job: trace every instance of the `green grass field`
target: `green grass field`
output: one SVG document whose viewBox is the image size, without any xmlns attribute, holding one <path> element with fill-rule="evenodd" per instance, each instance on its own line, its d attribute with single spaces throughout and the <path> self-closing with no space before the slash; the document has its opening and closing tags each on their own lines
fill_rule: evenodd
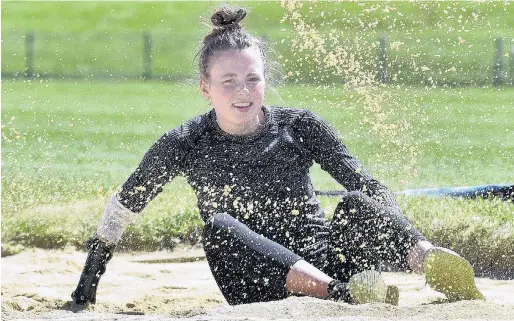
<svg viewBox="0 0 514 321">
<path fill-rule="evenodd" d="M 158 81 L 32 80 L 2 80 L 2 244 L 58 248 L 70 245 L 81 247 L 93 232 L 107 200 L 135 168 L 148 148 L 162 134 L 195 115 L 209 111 L 197 88 L 193 58 L 199 42 L 208 29 L 202 23 L 218 2 L 123 3 L 111 2 L 3 2 L 2 7 L 2 72 L 13 72 L 24 69 L 24 34 L 28 29 L 36 32 L 36 71 L 88 75 L 101 73 L 128 74 L 141 72 L 141 31 L 149 29 L 154 37 L 154 73 L 184 76 L 182 83 Z M 298 71 L 299 75 L 289 79 L 305 82 L 310 76 L 310 84 L 287 84 L 268 91 L 267 103 L 311 109 L 329 121 L 338 131 L 352 153 L 380 180 L 393 190 L 445 186 L 463 186 L 514 182 L 514 118 L 513 114 L 514 88 L 485 86 L 448 88 L 418 85 L 431 77 L 438 83 L 489 84 L 494 54 L 492 44 L 497 35 L 512 40 L 514 25 L 512 5 L 504 3 L 445 2 L 418 4 L 399 2 L 382 3 L 376 2 L 349 3 L 342 7 L 326 1 L 304 6 L 299 12 L 325 34 L 338 27 L 349 52 L 358 48 L 352 40 L 357 35 L 364 65 L 373 66 L 377 39 L 385 31 L 398 48 L 390 52 L 391 70 L 399 82 L 414 84 L 352 90 L 340 84 L 342 79 L 310 61 L 306 52 L 290 52 L 290 42 L 297 37 L 290 22 L 278 23 L 286 11 L 276 3 L 248 2 L 252 11 L 246 23 L 249 29 L 259 35 L 269 37 L 286 71 Z M 436 243 L 454 248 L 482 269 L 508 270 L 514 257 L 514 203 L 495 200 L 473 200 L 400 198 L 399 202 L 411 221 Z M 130 250 L 150 250 L 173 247 L 176 242 L 196 241 L 202 225 L 195 203 L 194 194 L 183 178 L 176 178 L 145 210 L 127 231 L 120 248 Z M 321 190 L 342 188 L 317 166 L 310 170 L 315 187 Z M 338 198 L 320 197 L 327 216 L 333 211 Z"/>
<path fill-rule="evenodd" d="M 109 195 L 124 182 L 151 144 L 163 133 L 195 115 L 209 111 L 195 84 L 175 84 L 167 82 L 117 82 L 13 81 L 3 80 L 2 88 L 2 243 L 52 248 L 70 245 L 80 246 L 94 231 Z M 357 93 L 333 87 L 321 88 L 314 86 L 285 86 L 269 92 L 268 103 L 312 109 L 330 122 L 339 132 L 350 149 L 374 175 L 394 190 L 428 187 L 510 183 L 514 182 L 514 165 L 508 156 L 514 153 L 514 125 L 511 103 L 514 97 L 513 89 L 479 88 L 456 89 L 383 88 L 374 94 L 380 97 L 386 92 L 392 96 L 388 101 L 392 117 L 386 118 L 390 124 L 408 122 L 412 127 L 398 136 L 385 136 L 360 121 L 366 111 L 361 107 L 362 97 Z M 489 256 L 498 257 L 500 264 L 513 255 L 514 233 L 514 206 L 511 202 L 477 200 L 471 201 L 445 199 L 399 198 L 406 213 L 425 234 L 441 244 L 454 247 L 479 262 L 484 255 L 476 256 L 476 243 L 488 250 Z M 196 240 L 202 224 L 196 208 L 194 195 L 183 178 L 173 180 L 129 229 L 124 237 L 123 248 L 146 250 L 171 247 L 178 241 Z M 311 170 L 316 189 L 341 189 L 336 182 L 316 166 Z M 321 197 L 322 203 L 329 217 L 337 202 L 337 198 Z M 387 150 L 396 146 L 401 152 Z"/>
<path fill-rule="evenodd" d="M 34 179 L 50 173 L 52 177 L 68 178 L 73 177 L 94 178 L 95 184 L 107 188 L 121 182 L 134 168 L 150 145 L 163 133 L 195 115 L 209 111 L 195 84 L 177 84 L 162 82 L 81 82 L 47 81 L 42 82 L 4 81 L 2 103 L 4 169 L 6 177 L 23 175 Z M 339 131 L 352 152 L 374 173 L 389 183 L 394 190 L 445 185 L 473 185 L 514 181 L 514 164 L 508 160 L 514 151 L 514 127 L 511 104 L 514 94 L 513 89 L 473 88 L 453 90 L 443 89 L 387 89 L 392 96 L 388 103 L 389 111 L 400 110 L 387 119 L 392 124 L 407 122 L 413 127 L 405 134 L 416 150 L 402 155 L 389 151 L 391 137 L 372 131 L 369 126 L 360 122 L 366 110 L 359 106 L 361 95 L 334 87 L 320 88 L 313 86 L 284 86 L 268 93 L 268 103 L 312 109 L 330 121 Z M 415 158 L 418 174 L 407 178 L 395 165 L 410 161 Z M 317 180 L 318 186 L 335 187 L 331 181 Z M 372 120 L 374 115 L 367 113 Z"/>
<path fill-rule="evenodd" d="M 2 9 L 2 71 L 8 73 L 23 73 L 25 66 L 25 36 L 28 31 L 34 31 L 35 43 L 34 69 L 36 73 L 71 74 L 86 76 L 103 75 L 142 75 L 142 31 L 149 31 L 153 37 L 152 69 L 155 74 L 187 77 L 194 73 L 194 57 L 203 38 L 210 29 L 205 24 L 213 10 L 219 5 L 219 1 L 199 2 L 75 2 L 19 2 L 3 2 Z M 494 54 L 494 40 L 499 37 L 504 39 L 503 51 L 504 77 L 509 79 L 509 52 L 514 32 L 514 12 L 512 3 L 496 1 L 484 3 L 462 1 L 429 3 L 383 2 L 340 3 L 320 1 L 314 4 L 306 2 L 296 12 L 314 29 L 325 35 L 333 31 L 338 35 L 339 46 L 356 55 L 364 69 L 376 68 L 378 38 L 387 34 L 389 44 L 388 61 L 390 76 L 395 82 L 414 85 L 431 84 L 484 85 L 492 82 Z M 316 79 L 328 82 L 341 82 L 341 76 L 334 75 L 314 61 L 309 49 L 302 52 L 291 50 L 294 39 L 304 41 L 309 35 L 298 35 L 290 19 L 280 22 L 288 11 L 277 2 L 236 2 L 252 10 L 244 23 L 251 32 L 268 40 L 276 52 L 275 58 L 285 65 L 286 71 L 300 72 L 289 81 L 312 82 Z M 335 41 L 328 39 L 323 46 L 328 50 L 336 48 Z"/>
</svg>

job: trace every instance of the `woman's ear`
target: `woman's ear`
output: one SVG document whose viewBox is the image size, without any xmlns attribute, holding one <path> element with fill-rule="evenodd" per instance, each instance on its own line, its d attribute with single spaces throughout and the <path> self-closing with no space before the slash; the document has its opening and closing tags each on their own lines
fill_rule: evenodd
<svg viewBox="0 0 514 321">
<path fill-rule="evenodd" d="M 203 96 L 208 100 L 210 101 L 210 96 L 208 82 L 203 78 L 201 78 L 199 84 L 199 86 Z"/>
</svg>

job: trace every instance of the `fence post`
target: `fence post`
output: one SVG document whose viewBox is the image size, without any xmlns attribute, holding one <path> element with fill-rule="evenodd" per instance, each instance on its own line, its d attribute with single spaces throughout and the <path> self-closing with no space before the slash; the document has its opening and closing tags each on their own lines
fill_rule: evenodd
<svg viewBox="0 0 514 321">
<path fill-rule="evenodd" d="M 143 34 L 143 75 L 142 75 L 144 80 L 150 80 L 152 77 L 151 63 L 152 53 L 152 40 L 151 33 L 147 31 L 144 31 Z"/>
<path fill-rule="evenodd" d="M 27 31 L 25 37 L 25 73 L 24 73 L 26 78 L 32 78 L 34 75 L 34 32 L 32 31 Z"/>
<path fill-rule="evenodd" d="M 510 68 L 509 66 L 510 78 L 510 85 L 513 86 L 514 86 L 514 43 L 511 45 L 510 46 L 509 60 Z"/>
<path fill-rule="evenodd" d="M 388 82 L 387 61 L 387 37 L 384 35 L 380 37 L 380 42 L 378 58 L 378 78 L 380 83 L 384 84 Z"/>
<path fill-rule="evenodd" d="M 493 68 L 493 85 L 497 86 L 501 86 L 503 84 L 502 65 L 503 42 L 502 38 L 496 38 L 495 41 L 495 56 Z"/>
</svg>

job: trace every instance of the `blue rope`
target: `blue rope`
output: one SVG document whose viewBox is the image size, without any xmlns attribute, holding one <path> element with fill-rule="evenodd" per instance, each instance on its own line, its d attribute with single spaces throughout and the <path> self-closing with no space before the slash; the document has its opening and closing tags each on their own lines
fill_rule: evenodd
<svg viewBox="0 0 514 321">
<path fill-rule="evenodd" d="M 454 187 L 444 187 L 434 188 L 414 189 L 401 191 L 394 193 L 398 195 L 413 196 L 442 197 L 451 197 L 474 198 L 483 198 L 496 197 L 501 198 L 504 200 L 514 200 L 514 184 L 500 184 L 496 185 L 484 185 L 476 186 Z M 348 192 L 341 190 L 330 190 L 328 191 L 315 191 L 316 195 L 333 196 L 342 196 Z"/>
</svg>

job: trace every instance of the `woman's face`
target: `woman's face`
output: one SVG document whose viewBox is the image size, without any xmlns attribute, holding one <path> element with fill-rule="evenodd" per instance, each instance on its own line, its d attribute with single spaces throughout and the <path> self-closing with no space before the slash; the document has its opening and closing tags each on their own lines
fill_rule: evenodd
<svg viewBox="0 0 514 321">
<path fill-rule="evenodd" d="M 259 125 L 259 120 L 263 115 L 261 110 L 265 94 L 264 63 L 260 51 L 256 46 L 241 50 L 237 49 L 229 49 L 215 54 L 211 59 L 209 63 L 209 69 L 210 79 L 202 79 L 200 82 L 200 87 L 204 96 L 211 102 L 216 113 L 218 123 L 222 129 L 234 134 L 249 134 L 255 131 Z"/>
</svg>

